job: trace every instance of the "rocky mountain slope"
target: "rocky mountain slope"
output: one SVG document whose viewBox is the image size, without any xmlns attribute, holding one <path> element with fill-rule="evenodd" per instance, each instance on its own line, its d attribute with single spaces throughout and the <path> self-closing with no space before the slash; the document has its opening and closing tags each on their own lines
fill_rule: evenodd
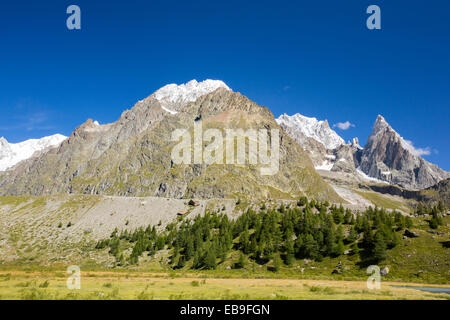
<svg viewBox="0 0 450 320">
<path fill-rule="evenodd" d="M 399 196 L 406 199 L 412 199 L 420 202 L 424 202 L 431 206 L 437 205 L 441 200 L 447 208 L 450 206 L 450 179 L 446 179 L 441 181 L 437 184 L 425 189 L 417 191 L 404 189 L 404 188 L 393 185 L 371 185 L 370 187 L 372 190 L 382 194 L 386 194 Z"/>
<path fill-rule="evenodd" d="M 63 141 L 68 137 L 58 134 L 53 135 L 39 139 L 33 139 L 27 140 L 23 142 L 13 144 L 8 142 L 4 137 L 0 137 L 0 171 L 4 171 L 12 167 L 21 161 L 28 159 L 33 156 L 37 152 L 42 151 L 48 148 L 56 147 Z"/>
<path fill-rule="evenodd" d="M 14 170 L 0 174 L 0 195 L 42 195 L 62 193 L 91 194 L 128 196 L 153 196 L 179 198 L 188 197 L 211 198 L 244 197 L 267 198 L 290 198 L 304 194 L 320 199 L 339 202 L 343 201 L 334 191 L 316 172 L 311 161 L 301 147 L 280 128 L 269 110 L 256 104 L 239 93 L 234 92 L 221 82 L 209 82 L 203 83 L 191 82 L 179 88 L 171 86 L 163 88 L 147 98 L 138 102 L 131 110 L 125 111 L 117 121 L 111 124 L 99 125 L 89 120 L 74 131 L 69 138 L 58 147 L 36 158 L 21 162 Z M 171 161 L 171 151 L 176 143 L 170 139 L 175 129 L 184 129 L 192 133 L 194 123 L 200 119 L 204 128 L 276 129 L 280 130 L 280 156 L 279 171 L 273 176 L 260 175 L 260 165 L 208 165 L 204 164 L 176 165 Z M 173 98 L 169 92 L 175 93 Z"/>
<path fill-rule="evenodd" d="M 297 142 L 306 150 L 313 161 L 316 169 L 320 172 L 329 171 L 353 175 L 357 181 L 364 180 L 374 182 L 383 182 L 414 190 L 424 189 L 433 185 L 444 179 L 450 177 L 450 173 L 443 170 L 420 157 L 410 143 L 401 137 L 385 120 L 382 116 L 378 116 L 372 132 L 364 148 L 360 146 L 357 138 L 347 143 L 332 130 L 326 121 L 318 121 L 314 118 L 308 118 L 299 114 L 288 116 L 284 114 L 276 120 L 293 139 Z"/>
<path fill-rule="evenodd" d="M 376 121 L 372 132 L 363 150 L 359 167 L 363 172 L 372 177 L 413 190 L 423 189 L 431 186 L 446 178 L 450 177 L 450 173 L 441 169 L 436 165 L 430 163 L 419 156 L 409 142 L 405 140 L 395 131 L 392 128 L 380 114 Z"/>
<path fill-rule="evenodd" d="M 306 117 L 298 113 L 292 116 L 285 114 L 281 115 L 277 120 L 277 123 L 284 128 L 291 128 L 293 132 L 297 135 L 297 139 L 303 143 L 307 143 L 309 139 L 313 139 L 323 145 L 326 149 L 333 150 L 346 143 L 335 131 L 330 128 L 327 120 L 323 121 L 320 121 L 315 118 Z"/>
<path fill-rule="evenodd" d="M 426 161 L 414 152 L 414 148 L 388 125 L 383 117 L 379 116 L 365 147 L 361 147 L 357 138 L 347 144 L 326 122 L 298 114 L 291 116 L 284 114 L 275 120 L 269 109 L 257 105 L 239 93 L 234 93 L 223 81 L 211 80 L 200 82 L 193 80 L 183 85 L 171 84 L 163 87 L 148 97 L 140 101 L 130 110 L 126 110 L 116 122 L 103 125 L 89 120 L 76 129 L 68 139 L 60 135 L 29 141 L 19 144 L 9 144 L 4 138 L 0 138 L 0 171 L 11 168 L 8 172 L 0 172 L 0 195 L 74 193 L 131 196 L 202 197 L 235 197 L 242 195 L 254 194 L 260 197 L 292 197 L 304 193 L 317 197 L 342 201 L 317 174 L 314 168 L 328 181 L 335 180 L 342 187 L 349 178 L 355 180 L 351 184 L 363 182 L 377 183 L 382 182 L 413 190 L 425 189 L 450 176 L 450 173 Z M 231 129 L 279 129 L 281 153 L 280 172 L 273 176 L 260 176 L 261 165 L 207 165 L 203 164 L 177 165 L 171 161 L 171 151 L 175 145 L 170 136 L 176 129 L 185 129 L 192 134 L 194 123 L 200 120 L 204 130 L 211 128 L 222 130 Z"/>
<path fill-rule="evenodd" d="M 359 151 L 363 149 L 359 144 L 357 137 L 351 142 L 347 143 L 330 127 L 327 120 L 320 121 L 315 118 L 311 118 L 298 114 L 291 116 L 283 114 L 276 120 L 280 125 L 295 141 L 301 145 L 308 154 L 312 160 L 316 169 L 319 170 L 345 172 L 357 174 L 355 165 L 359 160 Z"/>
</svg>

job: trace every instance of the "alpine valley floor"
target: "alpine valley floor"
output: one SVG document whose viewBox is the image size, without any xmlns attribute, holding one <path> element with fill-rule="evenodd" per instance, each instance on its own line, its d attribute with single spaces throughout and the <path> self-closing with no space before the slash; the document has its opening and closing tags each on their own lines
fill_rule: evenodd
<svg viewBox="0 0 450 320">
<path fill-rule="evenodd" d="M 395 286 L 424 286 L 422 284 L 382 281 L 380 289 L 368 290 L 365 281 L 293 279 L 267 278 L 260 276 L 256 278 L 241 278 L 249 275 L 232 273 L 228 277 L 204 273 L 162 273 L 139 272 L 132 270 L 98 271 L 87 271 L 82 273 L 80 290 L 69 290 L 66 286 L 67 276 L 64 269 L 58 269 L 42 271 L 24 270 L 18 271 L 7 268 L 0 272 L 0 299 L 53 300 L 116 300 L 120 299 L 155 300 L 182 300 L 186 299 L 191 300 L 225 300 L 258 299 L 271 300 L 279 299 L 288 300 L 302 300 L 306 299 L 323 300 L 343 300 L 347 299 L 358 300 L 362 299 L 369 300 L 407 300 L 411 299 L 442 300 L 448 300 L 450 295 L 445 293 L 430 293 L 408 288 L 399 288 Z M 448 288 L 450 286 L 434 285 L 431 287 Z"/>
<path fill-rule="evenodd" d="M 283 263 L 274 271 L 274 260 L 261 263 L 244 256 L 246 266 L 234 267 L 243 255 L 236 248 L 232 248 L 214 270 L 195 270 L 189 262 L 183 267 L 174 269 L 171 261 L 174 249 L 165 247 L 154 254 L 140 257 L 138 263 L 119 264 L 108 248 L 97 249 L 99 241 L 109 238 L 114 229 L 131 231 L 151 225 L 163 227 L 175 222 L 179 224 L 207 212 L 217 212 L 235 220 L 249 208 L 258 210 L 260 205 L 250 201 L 230 199 L 199 200 L 198 206 L 190 206 L 187 199 L 147 198 L 133 198 L 79 195 L 56 195 L 41 197 L 0 197 L 0 299 L 449 299 L 450 295 L 443 293 L 429 293 L 411 289 L 399 288 L 392 286 L 434 286 L 450 288 L 450 262 L 448 258 L 450 227 L 450 216 L 446 211 L 439 226 L 433 230 L 430 226 L 430 215 L 412 216 L 412 226 L 407 229 L 416 235 L 409 238 L 403 235 L 404 230 L 396 232 L 399 239 L 398 245 L 387 251 L 386 259 L 379 264 L 380 268 L 388 268 L 390 272 L 382 277 L 381 290 L 368 290 L 366 284 L 368 276 L 365 265 L 358 254 L 343 254 L 336 257 L 326 256 L 321 259 L 295 259 L 289 266 Z M 66 270 L 69 265 L 78 265 L 81 269 L 81 290 L 70 290 L 66 288 L 67 275 Z M 269 200 L 264 203 L 268 210 L 283 207 L 296 209 L 299 205 L 297 200 Z M 123 251 L 129 257 L 133 248 L 123 239 Z M 352 247 L 347 243 L 344 248 L 347 253 Z M 338 265 L 341 271 L 337 274 L 333 272 Z M 177 214 L 184 211 L 183 217 Z"/>
</svg>

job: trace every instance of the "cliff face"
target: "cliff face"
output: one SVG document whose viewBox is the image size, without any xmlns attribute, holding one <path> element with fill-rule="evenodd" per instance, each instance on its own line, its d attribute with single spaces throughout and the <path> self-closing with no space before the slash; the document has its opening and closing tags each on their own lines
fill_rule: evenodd
<svg viewBox="0 0 450 320">
<path fill-rule="evenodd" d="M 396 132 L 391 127 L 382 116 L 378 116 L 373 129 L 372 133 L 369 137 L 361 157 L 360 169 L 369 176 L 410 189 L 423 189 L 431 186 L 446 178 L 450 177 L 450 173 L 443 170 L 437 166 L 428 162 L 415 153 L 413 147 Z"/>
<path fill-rule="evenodd" d="M 413 190 L 419 190 L 432 186 L 445 179 L 450 177 L 450 173 L 445 171 L 421 158 L 411 143 L 404 139 L 396 132 L 391 127 L 382 116 L 378 116 L 371 134 L 364 148 L 360 146 L 357 138 L 346 144 L 328 125 L 327 121 L 320 121 L 297 114 L 293 116 L 282 115 L 276 120 L 280 125 L 296 142 L 302 146 L 312 160 L 316 169 L 323 173 L 327 171 L 349 174 L 357 180 L 381 181 Z"/>
<path fill-rule="evenodd" d="M 396 195 L 402 197 L 406 199 L 415 199 L 413 200 L 424 202 L 432 206 L 438 204 L 441 200 L 447 208 L 450 204 L 450 179 L 446 179 L 441 181 L 437 184 L 425 189 L 417 191 L 409 190 L 397 186 L 391 185 L 371 185 L 369 186 L 372 190 L 383 194 Z"/>
</svg>

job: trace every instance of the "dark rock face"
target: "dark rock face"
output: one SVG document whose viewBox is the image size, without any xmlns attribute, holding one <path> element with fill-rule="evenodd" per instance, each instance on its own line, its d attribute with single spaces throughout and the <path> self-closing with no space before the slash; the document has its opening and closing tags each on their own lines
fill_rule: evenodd
<svg viewBox="0 0 450 320">
<path fill-rule="evenodd" d="M 405 236 L 410 238 L 414 238 L 419 237 L 419 234 L 415 232 L 409 230 L 405 230 L 404 235 Z"/>
<path fill-rule="evenodd" d="M 402 197 L 406 199 L 413 199 L 417 201 L 421 201 L 433 205 L 437 204 L 441 199 L 447 207 L 450 205 L 450 178 L 441 181 L 437 184 L 431 187 L 418 191 L 405 189 L 401 187 L 393 185 L 370 185 L 369 188 L 374 191 L 384 194 L 396 195 Z"/>
<path fill-rule="evenodd" d="M 450 173 L 443 170 L 437 166 L 426 161 L 418 155 L 408 141 L 404 140 L 399 134 L 392 129 L 382 116 L 378 116 L 373 129 L 372 133 L 369 137 L 361 156 L 360 169 L 369 176 L 413 190 L 423 189 L 431 186 L 446 178 L 450 177 Z"/>
</svg>

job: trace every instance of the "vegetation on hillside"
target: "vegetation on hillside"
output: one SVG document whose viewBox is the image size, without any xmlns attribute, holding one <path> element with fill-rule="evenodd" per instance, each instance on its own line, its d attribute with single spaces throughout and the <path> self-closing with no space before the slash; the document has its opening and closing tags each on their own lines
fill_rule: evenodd
<svg viewBox="0 0 450 320">
<path fill-rule="evenodd" d="M 281 265 L 290 266 L 297 259 L 308 259 L 320 261 L 327 257 L 338 257 L 345 254 L 359 255 L 362 265 L 375 264 L 386 259 L 387 251 L 397 246 L 401 241 L 399 233 L 406 228 L 412 228 L 413 219 L 398 212 L 388 212 L 383 209 L 370 207 L 365 212 L 353 212 L 340 206 L 330 205 L 326 202 L 309 201 L 302 197 L 294 208 L 287 208 L 283 205 L 276 209 L 267 209 L 263 204 L 258 212 L 249 209 L 236 220 L 230 220 L 226 215 L 219 213 L 210 213 L 190 219 L 181 219 L 168 225 L 165 229 L 159 230 L 154 226 L 138 229 L 132 232 L 127 230 L 120 232 L 116 229 L 109 238 L 98 242 L 96 248 L 101 249 L 108 247 L 111 254 L 115 256 L 119 265 L 136 264 L 144 254 L 151 256 L 164 249 L 170 252 L 170 263 L 171 268 L 214 269 L 226 260 L 231 251 L 240 252 L 233 268 L 243 268 L 249 260 L 260 265 L 266 265 L 273 271 L 278 271 Z M 123 248 L 132 248 L 131 253 Z"/>
<path fill-rule="evenodd" d="M 442 200 L 440 200 L 437 205 L 431 206 L 427 205 L 427 204 L 422 202 L 418 204 L 415 213 L 422 216 L 431 215 L 431 219 L 429 221 L 430 228 L 435 229 L 436 229 L 440 226 L 443 225 L 443 217 L 442 213 L 446 211 L 446 208 Z"/>
</svg>

